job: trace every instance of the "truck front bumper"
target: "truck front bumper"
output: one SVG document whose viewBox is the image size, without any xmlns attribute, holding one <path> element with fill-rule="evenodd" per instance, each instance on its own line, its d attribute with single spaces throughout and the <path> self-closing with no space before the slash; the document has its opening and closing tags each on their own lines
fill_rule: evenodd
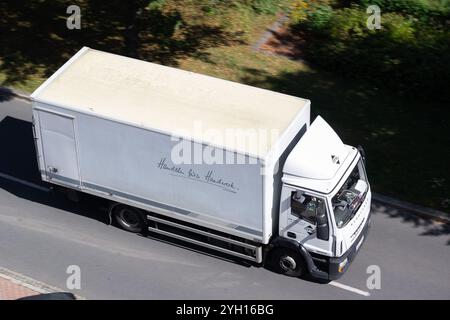
<svg viewBox="0 0 450 320">
<path fill-rule="evenodd" d="M 365 226 L 358 238 L 344 255 L 340 257 L 334 258 L 329 258 L 329 265 L 328 280 L 335 280 L 341 277 L 346 271 L 349 267 L 366 239 L 370 229 L 371 221 L 371 214 L 369 213 Z M 341 264 L 347 259 L 345 266 L 341 267 Z"/>
</svg>

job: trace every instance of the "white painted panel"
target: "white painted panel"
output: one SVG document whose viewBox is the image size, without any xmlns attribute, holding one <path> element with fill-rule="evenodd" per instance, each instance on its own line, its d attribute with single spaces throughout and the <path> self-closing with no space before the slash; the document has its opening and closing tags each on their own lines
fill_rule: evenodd
<svg viewBox="0 0 450 320">
<path fill-rule="evenodd" d="M 43 149 L 45 168 L 46 171 L 73 181 L 74 184 L 79 184 L 80 177 L 79 175 L 78 160 L 75 137 L 74 119 L 63 115 L 49 112 L 43 110 L 39 110 L 39 117 L 40 131 Z"/>
<path fill-rule="evenodd" d="M 248 164 L 174 164 L 171 159 L 172 148 L 178 143 L 166 135 L 90 116 L 79 114 L 77 117 L 79 130 L 80 162 L 83 181 L 95 185 L 118 191 L 144 199 L 150 200 L 221 220 L 226 222 L 251 228 L 262 233 L 262 177 L 260 173 L 260 163 Z M 193 148 L 203 148 L 197 143 L 193 143 Z M 178 170 L 168 170 L 174 166 Z M 215 182 L 208 179 L 208 174 Z M 228 150 L 223 154 L 230 154 Z"/>
</svg>

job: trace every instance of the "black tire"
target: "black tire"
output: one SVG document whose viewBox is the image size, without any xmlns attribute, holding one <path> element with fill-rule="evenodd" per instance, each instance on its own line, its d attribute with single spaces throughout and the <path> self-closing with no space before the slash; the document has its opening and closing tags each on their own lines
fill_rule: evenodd
<svg viewBox="0 0 450 320">
<path fill-rule="evenodd" d="M 139 209 L 133 208 L 129 206 L 119 204 L 115 206 L 112 210 L 112 215 L 113 219 L 118 226 L 123 229 L 130 232 L 135 233 L 139 233 L 143 231 L 145 227 L 144 218 L 143 220 L 143 215 Z"/>
<path fill-rule="evenodd" d="M 292 277 L 299 277 L 303 275 L 306 271 L 306 269 L 304 261 L 300 254 L 297 253 L 292 250 L 285 248 L 274 248 L 270 255 L 270 263 L 275 272 L 286 275 Z"/>
</svg>

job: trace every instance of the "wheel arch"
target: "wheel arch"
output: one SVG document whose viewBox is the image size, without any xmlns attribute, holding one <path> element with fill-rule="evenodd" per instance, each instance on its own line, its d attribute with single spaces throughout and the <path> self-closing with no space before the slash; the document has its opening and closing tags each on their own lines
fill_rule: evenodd
<svg viewBox="0 0 450 320">
<path fill-rule="evenodd" d="M 307 268 L 308 273 L 314 277 L 321 279 L 328 279 L 328 273 L 325 272 L 318 269 L 313 260 L 310 254 L 302 244 L 296 241 L 288 239 L 281 237 L 275 237 L 271 242 L 271 247 L 268 253 L 270 255 L 272 251 L 278 248 L 286 248 L 292 250 L 297 253 L 302 257 Z"/>
</svg>

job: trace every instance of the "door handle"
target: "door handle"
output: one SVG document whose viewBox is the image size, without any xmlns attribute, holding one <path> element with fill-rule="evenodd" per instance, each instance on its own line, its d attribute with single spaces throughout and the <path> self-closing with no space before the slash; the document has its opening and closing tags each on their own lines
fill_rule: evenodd
<svg viewBox="0 0 450 320">
<path fill-rule="evenodd" d="M 49 166 L 48 169 L 49 172 L 53 173 L 57 173 L 58 171 L 58 169 L 54 167 Z"/>
</svg>

